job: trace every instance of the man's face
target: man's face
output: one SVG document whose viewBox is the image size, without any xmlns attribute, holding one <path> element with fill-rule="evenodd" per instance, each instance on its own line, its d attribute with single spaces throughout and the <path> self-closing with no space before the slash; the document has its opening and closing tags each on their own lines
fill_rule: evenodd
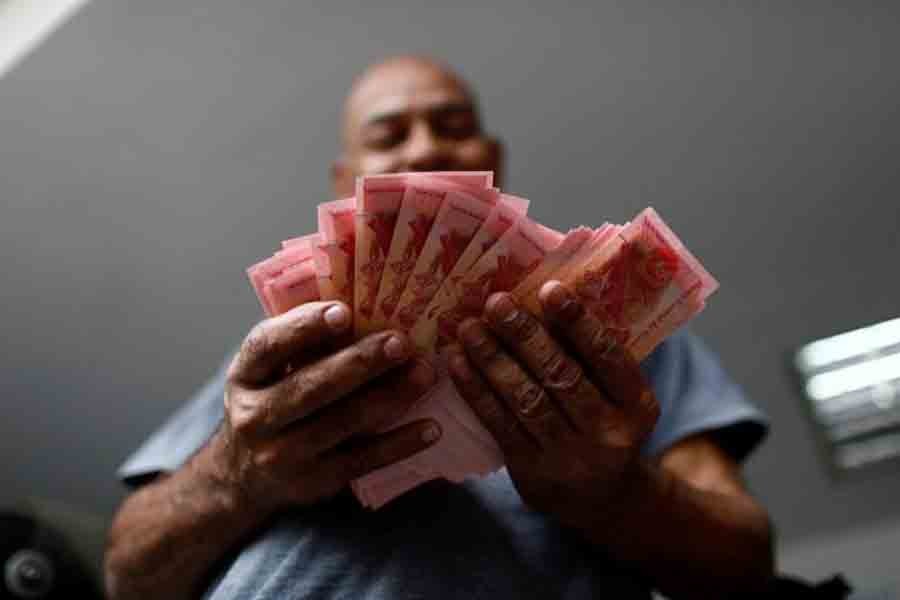
<svg viewBox="0 0 900 600">
<path fill-rule="evenodd" d="M 500 180 L 501 144 L 483 134 L 475 105 L 467 90 L 449 73 L 435 66 L 413 62 L 400 62 L 379 66 L 355 88 L 348 101 L 344 127 L 344 155 L 334 166 L 334 190 L 339 197 L 353 194 L 353 183 L 356 175 L 404 171 L 491 170 L 496 172 L 495 182 Z"/>
</svg>

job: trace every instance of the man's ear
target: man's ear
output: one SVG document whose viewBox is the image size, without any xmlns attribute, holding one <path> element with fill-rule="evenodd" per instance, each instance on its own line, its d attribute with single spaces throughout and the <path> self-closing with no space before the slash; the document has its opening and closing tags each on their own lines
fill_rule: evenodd
<svg viewBox="0 0 900 600">
<path fill-rule="evenodd" d="M 346 158 L 342 154 L 332 163 L 331 174 L 333 189 L 335 199 L 345 198 L 353 195 L 355 191 L 355 178 Z"/>
</svg>

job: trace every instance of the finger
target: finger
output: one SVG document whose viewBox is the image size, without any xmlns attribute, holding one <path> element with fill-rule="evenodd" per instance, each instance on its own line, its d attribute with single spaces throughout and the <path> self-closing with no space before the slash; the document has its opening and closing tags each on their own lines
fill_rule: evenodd
<svg viewBox="0 0 900 600">
<path fill-rule="evenodd" d="M 396 331 L 389 330 L 372 334 L 350 346 L 303 367 L 266 390 L 266 396 L 261 400 L 265 410 L 261 425 L 270 430 L 286 427 L 327 405 L 348 395 L 391 369 L 400 366 L 410 358 L 411 346 L 405 335 Z"/>
<path fill-rule="evenodd" d="M 459 326 L 459 337 L 462 345 L 472 364 L 479 370 L 494 393 L 504 401 L 509 409 L 520 421 L 542 447 L 555 446 L 574 431 L 564 416 L 557 408 L 542 386 L 537 383 L 501 346 L 479 319 L 468 319 Z"/>
<path fill-rule="evenodd" d="M 299 306 L 278 316 L 263 321 L 256 325 L 244 340 L 240 349 L 230 366 L 228 375 L 230 381 L 250 387 L 262 387 L 281 377 L 288 369 L 290 364 L 304 354 L 345 332 L 350 324 L 350 312 L 345 304 L 338 302 L 311 302 Z"/>
<path fill-rule="evenodd" d="M 418 360 L 358 390 L 343 401 L 334 403 L 324 408 L 314 417 L 306 421 L 302 421 L 289 429 L 287 433 L 278 438 L 277 445 L 284 451 L 295 455 L 299 461 L 305 461 L 330 449 L 361 433 L 373 434 L 383 427 L 397 420 L 410 409 L 415 402 L 432 387 L 436 378 L 434 369 L 425 360 Z"/>
<path fill-rule="evenodd" d="M 447 360 L 449 373 L 462 397 L 469 405 L 507 455 L 520 453 L 538 448 L 537 442 L 525 429 L 520 421 L 494 393 L 472 366 L 461 347 L 455 344 L 446 348 L 445 355 Z"/>
<path fill-rule="evenodd" d="M 659 414 L 659 406 L 651 389 L 637 363 L 598 317 L 586 309 L 578 298 L 557 281 L 550 281 L 541 288 L 539 296 L 544 311 L 548 318 L 577 350 L 582 361 L 590 370 L 613 402 L 622 407 L 625 412 L 640 417 L 641 421 L 655 423 Z"/>
<path fill-rule="evenodd" d="M 615 409 L 585 375 L 581 367 L 552 337 L 536 318 L 518 305 L 508 292 L 491 295 L 486 305 L 485 314 L 488 324 L 503 342 L 505 347 L 526 365 L 530 372 L 555 400 L 557 404 L 569 418 L 576 429 L 582 432 L 592 431 L 598 421 L 610 418 Z"/>
<path fill-rule="evenodd" d="M 319 472 L 335 491 L 341 489 L 351 481 L 378 469 L 405 459 L 420 452 L 437 442 L 441 435 L 440 425 L 435 421 L 427 419 L 412 422 L 382 434 L 364 444 L 341 450 L 325 458 L 319 465 Z"/>
</svg>

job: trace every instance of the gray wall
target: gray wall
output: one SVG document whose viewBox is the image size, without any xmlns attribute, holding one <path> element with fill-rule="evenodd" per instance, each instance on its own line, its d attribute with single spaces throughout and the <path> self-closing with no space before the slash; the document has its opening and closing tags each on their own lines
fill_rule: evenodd
<svg viewBox="0 0 900 600">
<path fill-rule="evenodd" d="M 341 97 L 356 72 L 373 59 L 401 51 L 427 51 L 456 64 L 480 92 L 489 128 L 503 136 L 509 148 L 508 189 L 533 199 L 532 215 L 558 228 L 626 219 L 648 203 L 657 207 L 721 281 L 723 287 L 694 327 L 709 340 L 735 377 L 774 418 L 774 433 L 748 466 L 749 483 L 771 509 L 785 547 L 809 539 L 835 539 L 900 519 L 897 471 L 836 484 L 827 477 L 786 370 L 786 353 L 803 341 L 898 314 L 898 131 L 900 29 L 896 4 L 868 2 L 696 2 L 512 3 L 377 3 L 269 1 L 250 3 L 233 0 L 96 0 L 0 84 L 0 256 L 3 260 L 0 452 L 0 503 L 26 494 L 53 497 L 93 511 L 111 511 L 121 495 L 112 473 L 117 463 L 193 391 L 260 314 L 242 270 L 284 237 L 314 229 L 314 204 L 329 198 L 328 165 L 337 149 L 336 132 Z"/>
</svg>

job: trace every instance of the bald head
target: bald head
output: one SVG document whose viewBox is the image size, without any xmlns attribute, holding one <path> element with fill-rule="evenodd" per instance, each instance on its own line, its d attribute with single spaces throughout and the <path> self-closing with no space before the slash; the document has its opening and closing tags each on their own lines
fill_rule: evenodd
<svg viewBox="0 0 900 600">
<path fill-rule="evenodd" d="M 344 143 L 352 142 L 352 135 L 360 120 L 386 109 L 397 108 L 391 104 L 399 105 L 411 97 L 434 88 L 453 96 L 462 104 L 467 104 L 474 109 L 475 101 L 467 85 L 448 67 L 428 58 L 416 56 L 398 56 L 371 65 L 356 79 L 345 101 L 343 120 L 343 133 Z"/>
<path fill-rule="evenodd" d="M 372 65 L 357 78 L 345 102 L 342 129 L 343 152 L 333 169 L 335 192 L 341 196 L 352 193 L 354 177 L 361 174 L 408 171 L 463 170 L 499 170 L 501 154 L 499 143 L 483 134 L 474 96 L 463 80 L 446 66 L 430 59 L 414 56 L 399 56 Z"/>
</svg>

